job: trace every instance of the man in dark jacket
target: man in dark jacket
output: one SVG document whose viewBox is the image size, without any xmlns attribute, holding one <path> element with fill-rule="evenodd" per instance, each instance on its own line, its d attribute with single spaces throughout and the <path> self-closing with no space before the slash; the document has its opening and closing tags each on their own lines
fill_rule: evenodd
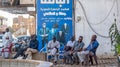
<svg viewBox="0 0 120 67">
<path fill-rule="evenodd" d="M 25 58 L 29 59 L 32 59 L 32 55 L 33 53 L 37 53 L 38 51 L 38 44 L 39 44 L 37 39 L 35 38 L 37 38 L 36 35 L 35 35 L 31 36 L 31 38 L 29 48 L 27 48 L 27 51 L 25 53 L 25 57 L 22 59 L 27 59 Z"/>
</svg>

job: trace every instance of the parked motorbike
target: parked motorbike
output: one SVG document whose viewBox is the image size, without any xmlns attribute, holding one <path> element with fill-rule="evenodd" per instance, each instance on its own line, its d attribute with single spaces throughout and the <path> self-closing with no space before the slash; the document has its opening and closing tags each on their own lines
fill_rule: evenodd
<svg viewBox="0 0 120 67">
<path fill-rule="evenodd" d="M 14 49 L 16 53 L 20 48 L 26 49 L 29 45 L 28 41 L 25 39 L 21 39 L 23 40 L 18 40 L 18 42 L 14 44 Z"/>
</svg>

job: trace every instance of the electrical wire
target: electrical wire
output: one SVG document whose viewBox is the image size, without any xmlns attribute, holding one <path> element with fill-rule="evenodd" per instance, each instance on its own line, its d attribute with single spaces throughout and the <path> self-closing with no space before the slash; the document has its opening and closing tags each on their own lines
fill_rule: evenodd
<svg viewBox="0 0 120 67">
<path fill-rule="evenodd" d="M 117 18 L 119 15 L 119 9 L 118 4 L 118 0 L 116 0 L 117 12 Z M 119 35 L 120 33 L 120 31 L 118 30 Z M 117 26 L 117 29 L 118 29 L 119 26 Z M 115 24 L 117 25 L 117 23 Z"/>
<path fill-rule="evenodd" d="M 97 23 L 89 23 L 93 25 L 98 25 L 103 23 L 110 15 L 115 5 L 115 0 L 114 1 L 110 10 L 107 15 L 106 15 L 104 19 Z"/>
<path fill-rule="evenodd" d="M 116 4 L 117 12 L 117 16 L 119 16 L 119 9 L 118 4 L 118 0 L 116 0 Z"/>
<path fill-rule="evenodd" d="M 86 12 L 82 4 L 79 0 L 77 0 L 79 4 L 80 4 L 82 9 L 87 22 L 92 31 L 98 35 L 99 36 L 105 38 L 110 38 L 110 36 L 106 36 L 102 35 L 95 31 L 95 28 L 94 30 L 90 23 L 90 21 L 89 21 L 87 16 L 86 13 Z"/>
</svg>

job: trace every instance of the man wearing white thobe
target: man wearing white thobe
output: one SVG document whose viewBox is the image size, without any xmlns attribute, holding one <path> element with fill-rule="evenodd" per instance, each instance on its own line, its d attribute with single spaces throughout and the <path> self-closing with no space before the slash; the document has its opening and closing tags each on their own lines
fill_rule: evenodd
<svg viewBox="0 0 120 67">
<path fill-rule="evenodd" d="M 12 41 L 12 36 L 11 31 L 10 33 L 8 28 L 7 28 L 4 36 L 5 38 L 4 42 L 5 40 L 4 44 L 4 48 L 9 47 L 11 45 Z"/>
<path fill-rule="evenodd" d="M 96 51 L 99 45 L 98 41 L 96 40 L 97 36 L 95 35 L 93 35 L 91 39 L 91 41 L 88 47 L 84 49 L 83 50 L 83 51 L 77 53 L 79 58 L 82 63 L 83 66 L 84 64 L 84 62 L 87 61 L 88 61 L 88 57 L 86 56 L 90 55 L 94 56 L 92 55 L 96 56 Z M 95 57 L 95 61 L 97 65 L 98 64 L 97 61 L 97 57 Z M 86 62 L 86 63 L 87 63 L 88 62 Z"/>
<path fill-rule="evenodd" d="M 60 44 L 56 39 L 56 37 L 53 37 L 53 40 L 52 40 L 48 42 L 48 47 L 47 45 L 48 49 L 49 53 L 50 51 L 50 56 L 51 54 L 54 58 L 54 62 L 56 65 L 57 61 L 57 56 L 56 52 L 57 54 L 59 47 L 60 49 Z"/>
<path fill-rule="evenodd" d="M 8 28 L 7 28 L 5 33 L 3 37 L 3 41 L 4 39 L 3 44 L 4 44 L 2 56 L 5 58 L 8 58 L 9 56 L 10 48 L 12 44 L 12 35 Z"/>
</svg>

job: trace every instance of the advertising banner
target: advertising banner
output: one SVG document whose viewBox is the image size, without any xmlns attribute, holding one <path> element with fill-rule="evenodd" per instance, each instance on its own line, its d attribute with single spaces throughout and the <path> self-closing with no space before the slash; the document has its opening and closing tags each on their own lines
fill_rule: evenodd
<svg viewBox="0 0 120 67">
<path fill-rule="evenodd" d="M 39 42 L 39 50 L 41 50 L 45 48 L 47 44 L 52 38 L 54 35 L 60 43 L 62 47 L 63 46 L 66 45 L 67 41 L 71 38 L 73 33 L 71 32 L 73 31 L 72 24 L 73 26 L 72 21 L 72 1 L 74 0 L 37 0 L 37 35 Z"/>
</svg>

